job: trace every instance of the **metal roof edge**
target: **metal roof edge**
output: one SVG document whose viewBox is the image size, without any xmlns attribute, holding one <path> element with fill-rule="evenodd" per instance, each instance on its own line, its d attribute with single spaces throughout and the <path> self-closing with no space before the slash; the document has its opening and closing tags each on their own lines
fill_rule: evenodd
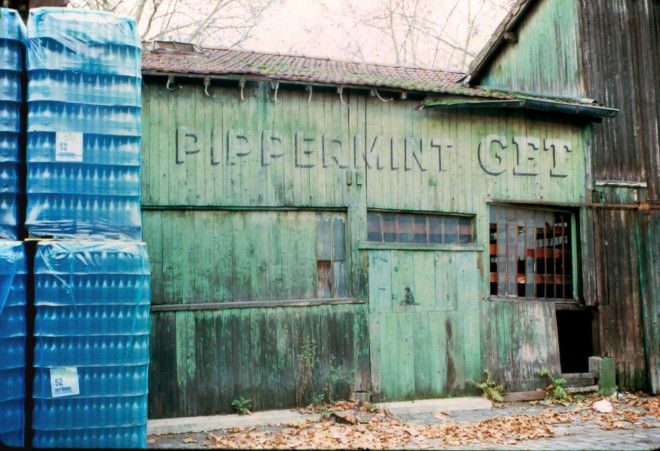
<svg viewBox="0 0 660 451">
<path fill-rule="evenodd" d="M 543 99 L 528 98 L 524 99 L 520 99 L 524 102 L 523 108 L 540 110 L 545 111 L 552 111 L 560 113 L 602 118 L 614 118 L 620 110 L 607 107 L 576 103 L 571 103 L 560 101 L 556 101 L 548 99 Z"/>
<path fill-rule="evenodd" d="M 611 118 L 616 116 L 619 110 L 617 109 L 582 103 L 573 103 L 548 99 L 524 97 L 515 97 L 510 100 L 504 100 L 478 99 L 461 101 L 453 100 L 439 100 L 427 99 L 420 105 L 419 109 L 426 108 L 444 108 L 449 109 L 454 108 L 458 109 L 463 108 L 500 108 L 531 109 L 558 113 L 562 114 L 583 116 L 595 118 Z"/>
</svg>

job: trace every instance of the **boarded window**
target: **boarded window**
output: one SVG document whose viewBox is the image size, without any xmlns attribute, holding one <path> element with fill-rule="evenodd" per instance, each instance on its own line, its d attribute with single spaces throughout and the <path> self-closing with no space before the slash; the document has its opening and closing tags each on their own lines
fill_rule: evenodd
<svg viewBox="0 0 660 451">
<path fill-rule="evenodd" d="M 317 213 L 317 222 L 316 258 L 317 262 L 317 297 L 322 298 L 337 298 L 346 297 L 346 271 L 345 258 L 346 254 L 345 221 L 345 215 L 336 213 Z"/>
<path fill-rule="evenodd" d="M 386 243 L 444 244 L 473 244 L 473 218 L 467 217 L 447 215 L 392 213 L 368 212 L 368 241 Z"/>
<path fill-rule="evenodd" d="M 496 296 L 559 299 L 574 299 L 573 278 L 573 262 L 574 246 L 572 233 L 574 218 L 571 212 L 567 212 L 490 206 L 490 294 Z"/>
</svg>

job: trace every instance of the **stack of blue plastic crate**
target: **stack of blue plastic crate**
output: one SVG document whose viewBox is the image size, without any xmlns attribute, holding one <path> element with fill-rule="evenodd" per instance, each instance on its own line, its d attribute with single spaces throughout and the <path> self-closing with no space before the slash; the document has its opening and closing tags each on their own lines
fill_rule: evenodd
<svg viewBox="0 0 660 451">
<path fill-rule="evenodd" d="M 59 238 L 99 237 L 103 239 L 141 239 L 140 193 L 139 188 L 141 120 L 141 46 L 134 19 L 102 12 L 52 8 L 38 8 L 30 11 L 28 23 L 28 82 L 27 187 L 28 197 L 26 226 L 31 235 Z"/>
<path fill-rule="evenodd" d="M 33 397 L 33 447 L 89 447 L 138 448 L 146 446 L 147 398 L 148 388 L 150 283 L 149 261 L 144 243 L 136 242 L 45 241 L 38 244 L 34 271 L 36 319 L 34 361 L 35 373 Z"/>
<path fill-rule="evenodd" d="M 22 232 L 22 221 L 24 196 L 23 192 L 24 180 L 24 152 L 22 148 L 22 121 L 21 106 L 23 101 L 22 80 L 24 76 L 25 56 L 25 27 L 22 20 L 16 11 L 7 9 L 0 9 L 0 16 L 0 238 L 14 240 L 21 238 Z"/>
<path fill-rule="evenodd" d="M 26 356 L 26 286 L 27 270 L 23 243 L 14 241 L 0 241 L 0 402 L 0 444 L 15 447 L 22 447 L 24 443 L 25 420 Z"/>
<path fill-rule="evenodd" d="M 141 48 L 134 19 L 109 13 L 59 8 L 31 9 L 27 27 L 28 39 L 27 215 L 26 226 L 31 236 L 54 238 L 38 242 L 34 265 L 35 305 L 32 445 L 36 447 L 115 448 L 146 448 L 149 345 L 150 268 L 145 244 L 141 240 L 140 184 L 141 88 Z"/>
<path fill-rule="evenodd" d="M 25 70 L 25 25 L 16 11 L 0 8 L 0 446 L 24 447 L 25 428 L 26 366 L 26 338 L 27 334 L 26 309 L 26 284 L 27 270 L 23 243 L 14 240 L 22 238 L 24 170 L 24 159 L 21 106 L 23 101 L 22 82 Z"/>
</svg>

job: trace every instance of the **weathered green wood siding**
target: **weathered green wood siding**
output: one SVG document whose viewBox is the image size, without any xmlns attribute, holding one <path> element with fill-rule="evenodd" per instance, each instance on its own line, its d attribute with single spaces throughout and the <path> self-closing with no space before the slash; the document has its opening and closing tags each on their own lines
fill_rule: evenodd
<svg viewBox="0 0 660 451">
<path fill-rule="evenodd" d="M 243 101 L 238 88 L 212 88 L 215 98 L 207 97 L 199 86 L 186 85 L 182 90 L 168 91 L 159 86 L 147 84 L 144 89 L 144 118 L 143 203 L 147 205 L 228 206 L 345 206 L 349 204 L 348 186 L 346 182 L 351 136 L 350 127 L 355 120 L 333 94 L 315 91 L 313 101 L 307 103 L 306 93 L 278 93 L 277 102 L 271 100 L 273 95 L 266 82 L 245 91 Z"/>
<path fill-rule="evenodd" d="M 643 299 L 642 312 L 644 323 L 644 337 L 647 355 L 647 365 L 649 377 L 649 390 L 656 394 L 660 393 L 660 264 L 660 238 L 660 212 L 656 210 L 640 215 L 640 238 L 642 249 L 642 262 L 648 262 L 647 265 L 643 263 L 641 272 L 642 278 Z"/>
<path fill-rule="evenodd" d="M 343 92 L 344 105 L 335 90 L 314 89 L 311 102 L 307 91 L 280 88 L 276 100 L 268 84 L 249 82 L 242 101 L 238 86 L 211 86 L 213 97 L 205 96 L 201 82 L 168 92 L 164 83 L 147 80 L 143 95 L 143 230 L 153 263 L 153 327 L 150 414 L 153 418 L 227 412 L 234 397 L 251 397 L 259 408 L 293 407 L 295 361 L 304 335 L 312 335 L 323 352 L 318 362 L 319 374 L 328 374 L 334 363 L 355 372 L 353 389 L 373 391 L 389 399 L 449 395 L 464 392 L 467 377 L 479 379 L 483 362 L 499 361 L 501 349 L 489 346 L 490 334 L 501 336 L 503 345 L 522 346 L 523 339 L 508 336 L 526 331 L 524 323 L 517 330 L 518 304 L 496 300 L 488 302 L 487 252 L 365 250 L 367 209 L 443 212 L 475 215 L 476 247 L 488 244 L 488 204 L 494 201 L 582 202 L 587 200 L 589 128 L 574 121 L 532 113 L 416 110 L 417 100 L 384 102 L 363 93 Z M 346 213 L 347 279 L 350 303 L 368 300 L 368 304 L 324 305 L 316 304 L 316 210 Z M 390 273 L 389 288 L 396 297 L 405 283 L 412 283 L 416 298 L 433 300 L 408 311 L 381 311 L 381 293 L 372 290 L 389 282 L 367 267 L 371 253 L 387 255 L 393 265 L 404 269 Z M 514 363 L 520 368 L 506 374 L 531 386 L 530 373 L 544 358 L 551 367 L 557 345 L 545 335 L 527 334 L 539 356 L 522 352 Z M 495 308 L 514 330 L 493 324 L 484 334 L 485 308 Z M 554 310 L 530 303 L 526 308 L 550 328 L 555 323 Z M 311 306 L 262 308 L 290 300 L 308 300 Z M 414 363 L 412 367 L 401 363 L 399 355 Z M 341 330 L 341 340 L 328 331 Z"/>
<path fill-rule="evenodd" d="M 531 93 L 577 98 L 585 97 L 582 75 L 580 71 L 580 56 L 578 16 L 579 2 L 574 0 L 553 0 L 549 1 L 539 1 L 513 31 L 517 34 L 517 42 L 505 44 L 486 71 L 477 81 L 479 85 Z"/>
<path fill-rule="evenodd" d="M 488 370 L 496 381 L 505 381 L 506 391 L 529 391 L 547 386 L 548 381 L 539 377 L 539 372 L 545 367 L 554 375 L 561 373 L 554 302 L 530 302 L 523 300 L 485 302 L 481 310 L 481 327 L 483 354 L 482 363 L 484 370 Z"/>
<path fill-rule="evenodd" d="M 156 312 L 152 314 L 149 418 L 207 415 L 232 412 L 231 402 L 241 396 L 252 400 L 254 410 L 278 409 L 295 406 L 297 386 L 304 389 L 303 401 L 306 405 L 319 400 L 318 396 L 326 394 L 328 383 L 332 385 L 331 395 L 347 397 L 352 389 L 365 390 L 368 383 L 368 337 L 362 332 L 366 329 L 367 313 L 364 304 L 359 305 L 237 309 L 187 312 Z M 312 380 L 303 387 L 301 377 L 303 345 L 308 338 L 318 347 L 312 362 Z M 341 379 L 335 380 L 333 373 Z"/>
<path fill-rule="evenodd" d="M 484 211 L 487 200 L 502 199 L 556 202 L 580 202 L 586 200 L 586 173 L 584 159 L 587 133 L 583 131 L 584 125 L 554 120 L 540 120 L 541 116 L 514 113 L 504 114 L 469 112 L 414 111 L 411 105 L 401 102 L 389 104 L 370 99 L 366 106 L 366 145 L 370 152 L 371 166 L 367 171 L 367 208 L 388 208 L 408 210 L 460 212 L 470 213 Z M 557 139 L 569 143 L 570 152 L 557 145 L 554 151 L 551 147 Z M 382 169 L 377 168 L 379 156 Z"/>
<path fill-rule="evenodd" d="M 309 299 L 316 297 L 317 276 L 316 271 L 316 216 L 314 212 L 292 211 L 283 212 L 263 211 L 144 211 L 144 236 L 152 261 L 153 304 L 179 304 Z"/>
<path fill-rule="evenodd" d="M 480 256 L 478 252 L 369 250 L 369 311 L 370 351 L 372 374 L 372 391 L 376 400 L 393 400 L 441 397 L 463 393 L 470 388 L 466 383 L 466 379 L 481 380 L 481 345 L 477 263 Z M 401 305 L 406 288 L 410 288 L 418 305 Z"/>
<path fill-rule="evenodd" d="M 343 94 L 347 105 L 342 105 L 336 93 L 314 92 L 311 102 L 305 92 L 280 90 L 275 103 L 265 84 L 249 93 L 242 102 L 238 88 L 212 88 L 215 98 L 204 96 L 202 87 L 194 85 L 170 92 L 158 85 L 147 84 L 145 90 L 144 123 L 143 202 L 145 206 L 310 207 L 314 208 L 364 206 L 362 192 L 367 191 L 366 207 L 440 211 L 477 211 L 489 199 L 541 200 L 551 202 L 577 202 L 586 200 L 584 156 L 586 132 L 584 124 L 528 113 L 443 112 L 431 110 L 415 111 L 416 101 L 383 102 L 372 96 Z M 470 189 L 461 191 L 457 179 Z"/>
</svg>

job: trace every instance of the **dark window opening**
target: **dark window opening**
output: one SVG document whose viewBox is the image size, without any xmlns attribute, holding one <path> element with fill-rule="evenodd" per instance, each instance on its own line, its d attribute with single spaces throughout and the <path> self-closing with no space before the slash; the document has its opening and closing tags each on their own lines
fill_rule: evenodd
<svg viewBox="0 0 660 451">
<path fill-rule="evenodd" d="M 438 244 L 470 244 L 474 242 L 474 219 L 470 217 L 454 216 L 448 215 L 391 213 L 369 212 L 367 217 L 368 227 L 367 239 L 372 242 L 393 243 Z"/>
<path fill-rule="evenodd" d="M 496 296 L 559 299 L 573 299 L 573 262 L 574 244 L 572 239 L 573 215 L 568 212 L 490 206 L 489 244 L 490 264 L 490 294 Z"/>
</svg>

